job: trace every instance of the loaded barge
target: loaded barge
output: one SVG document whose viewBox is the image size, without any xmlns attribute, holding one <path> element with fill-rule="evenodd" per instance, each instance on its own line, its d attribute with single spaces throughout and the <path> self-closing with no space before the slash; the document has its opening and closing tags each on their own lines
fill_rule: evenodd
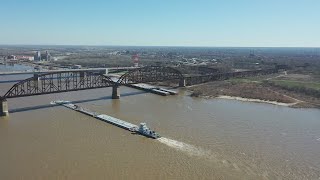
<svg viewBox="0 0 320 180">
<path fill-rule="evenodd" d="M 140 123 L 140 125 L 138 126 L 134 124 L 115 118 L 104 114 L 100 114 L 81 107 L 77 105 L 73 104 L 69 101 L 66 101 L 59 100 L 55 101 L 52 101 L 51 104 L 56 104 L 61 105 L 70 109 L 77 111 L 95 118 L 100 120 L 111 124 L 130 131 L 133 132 L 152 138 L 156 139 L 161 137 L 159 134 L 154 131 L 149 129 L 146 125 L 146 123 Z"/>
</svg>

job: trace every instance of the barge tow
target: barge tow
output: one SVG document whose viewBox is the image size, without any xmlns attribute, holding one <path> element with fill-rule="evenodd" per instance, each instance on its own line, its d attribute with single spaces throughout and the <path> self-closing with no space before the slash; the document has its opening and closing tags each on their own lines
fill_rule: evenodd
<svg viewBox="0 0 320 180">
<path fill-rule="evenodd" d="M 52 101 L 51 104 L 56 104 L 61 105 L 70 109 L 74 110 L 90 116 L 100 120 L 111 124 L 130 131 L 133 132 L 143 135 L 147 137 L 156 139 L 161 137 L 159 134 L 152 130 L 147 127 L 146 123 L 140 123 L 140 125 L 138 126 L 134 124 L 115 118 L 104 114 L 100 114 L 81 107 L 77 105 L 73 104 L 69 101 L 58 100 L 56 101 Z"/>
</svg>

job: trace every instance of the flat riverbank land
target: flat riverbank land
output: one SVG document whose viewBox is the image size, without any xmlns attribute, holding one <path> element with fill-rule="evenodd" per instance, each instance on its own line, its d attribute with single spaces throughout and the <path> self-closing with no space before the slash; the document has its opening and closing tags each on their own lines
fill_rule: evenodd
<svg viewBox="0 0 320 180">
<path fill-rule="evenodd" d="M 265 76 L 246 78 L 239 78 L 222 81 L 217 81 L 199 85 L 188 87 L 192 92 L 191 96 L 198 97 L 207 97 L 218 98 L 233 99 L 245 101 L 268 103 L 300 108 L 320 108 L 320 80 L 314 77 L 308 75 L 290 74 L 283 73 L 285 74 L 278 74 Z"/>
</svg>

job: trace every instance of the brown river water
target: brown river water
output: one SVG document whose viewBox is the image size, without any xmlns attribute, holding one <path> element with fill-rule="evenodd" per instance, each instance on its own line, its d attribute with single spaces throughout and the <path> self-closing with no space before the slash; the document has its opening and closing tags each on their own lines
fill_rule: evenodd
<svg viewBox="0 0 320 180">
<path fill-rule="evenodd" d="M 106 88 L 56 94 L 8 99 L 10 113 L 9 117 L 0 117 L 0 180 L 17 179 L 130 179 L 320 179 L 320 109 L 296 109 L 268 104 L 243 102 L 233 100 L 193 98 L 188 96 L 188 92 L 183 89 L 179 90 L 179 95 L 164 97 L 121 86 L 121 100 L 111 100 L 111 88 Z M 164 137 L 157 140 L 150 139 L 143 136 L 130 134 L 130 132 L 63 107 L 50 105 L 50 101 L 58 99 L 69 100 L 81 106 L 97 112 L 106 114 L 135 124 L 145 122 Z M 2 95 L 12 84 L 1 83 L 0 87 Z"/>
</svg>

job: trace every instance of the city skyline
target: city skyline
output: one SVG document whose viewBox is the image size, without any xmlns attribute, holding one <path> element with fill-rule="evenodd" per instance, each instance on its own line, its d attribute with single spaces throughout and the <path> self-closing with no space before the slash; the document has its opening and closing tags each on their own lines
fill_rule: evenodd
<svg viewBox="0 0 320 180">
<path fill-rule="evenodd" d="M 280 2 L 273 0 L 266 2 L 258 2 L 250 0 L 222 2 L 214 0 L 188 1 L 172 0 L 155 1 L 142 0 L 133 2 L 128 0 L 114 1 L 80 1 L 75 2 L 58 0 L 53 2 L 44 2 L 37 0 L 26 2 L 19 0 L 12 1 L 4 0 L 0 9 L 1 30 L 0 37 L 0 44 L 5 45 L 86 45 L 133 46 L 172 46 L 217 47 L 320 47 L 320 26 L 317 22 L 320 17 L 319 7 L 320 1 L 313 0 L 299 1 L 284 0 Z"/>
</svg>

